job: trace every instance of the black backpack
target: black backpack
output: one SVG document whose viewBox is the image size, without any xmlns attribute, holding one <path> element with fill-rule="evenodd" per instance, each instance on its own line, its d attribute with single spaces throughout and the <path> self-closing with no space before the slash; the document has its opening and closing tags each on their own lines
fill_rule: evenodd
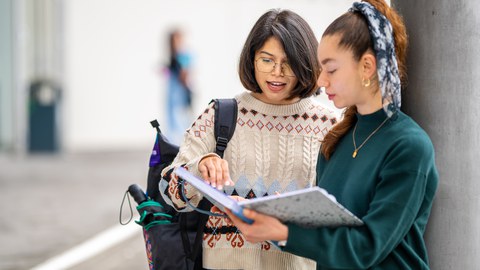
<svg viewBox="0 0 480 270">
<path fill-rule="evenodd" d="M 154 147 L 150 159 L 146 194 L 135 184 L 130 186 L 128 190 L 138 204 L 137 209 L 140 215 L 140 220 L 135 222 L 143 227 L 145 242 L 150 269 L 186 269 L 190 270 L 197 269 L 202 269 L 202 248 L 203 232 L 209 216 L 196 211 L 188 212 L 178 212 L 164 201 L 159 189 L 159 185 L 162 170 L 172 163 L 180 148 L 169 142 L 160 130 L 158 122 L 154 119 L 151 123 L 157 132 Z M 215 123 L 216 153 L 222 158 L 225 149 L 235 130 L 237 118 L 237 103 L 235 99 L 214 99 Z M 208 212 L 212 205 L 205 197 L 197 207 Z"/>
</svg>

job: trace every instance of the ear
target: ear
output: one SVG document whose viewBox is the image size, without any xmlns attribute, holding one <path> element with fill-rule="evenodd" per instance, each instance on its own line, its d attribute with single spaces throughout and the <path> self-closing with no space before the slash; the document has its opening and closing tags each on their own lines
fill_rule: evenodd
<svg viewBox="0 0 480 270">
<path fill-rule="evenodd" d="M 376 75 L 377 73 L 376 58 L 372 53 L 368 52 L 367 52 L 360 58 L 360 63 L 362 71 L 363 78 L 368 79 L 373 79 Z"/>
</svg>

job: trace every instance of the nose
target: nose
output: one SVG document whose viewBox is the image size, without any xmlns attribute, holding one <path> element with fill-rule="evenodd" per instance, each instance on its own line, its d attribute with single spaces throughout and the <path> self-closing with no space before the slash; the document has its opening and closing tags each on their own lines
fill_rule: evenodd
<svg viewBox="0 0 480 270">
<path fill-rule="evenodd" d="M 325 74 L 324 76 L 325 72 L 322 71 L 318 77 L 317 82 L 317 86 L 323 89 L 324 89 L 329 86 L 329 84 L 327 80 Z"/>
<path fill-rule="evenodd" d="M 276 76 L 284 75 L 283 74 L 283 69 L 281 64 L 275 63 L 274 67 L 273 65 L 272 73 Z"/>
</svg>

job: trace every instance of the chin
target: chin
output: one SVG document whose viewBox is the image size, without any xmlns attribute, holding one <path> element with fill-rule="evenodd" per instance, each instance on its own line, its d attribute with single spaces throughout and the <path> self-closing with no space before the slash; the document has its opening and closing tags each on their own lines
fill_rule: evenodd
<svg viewBox="0 0 480 270">
<path fill-rule="evenodd" d="M 332 100 L 333 105 L 338 109 L 342 109 L 346 107 L 347 107 L 347 105 L 343 103 L 338 101 Z"/>
<path fill-rule="evenodd" d="M 277 94 L 267 93 L 264 91 L 261 96 L 262 97 L 261 100 L 269 104 L 279 104 L 284 103 L 286 102 L 285 97 L 281 96 Z"/>
</svg>

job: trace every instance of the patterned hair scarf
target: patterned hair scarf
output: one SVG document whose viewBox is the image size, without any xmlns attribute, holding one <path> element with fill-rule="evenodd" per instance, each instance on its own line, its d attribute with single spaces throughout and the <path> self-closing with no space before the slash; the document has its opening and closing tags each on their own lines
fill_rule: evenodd
<svg viewBox="0 0 480 270">
<path fill-rule="evenodd" d="M 367 20 L 370 34 L 372 39 L 377 61 L 377 70 L 382 97 L 383 109 L 389 117 L 393 116 L 400 109 L 401 103 L 401 85 L 398 68 L 393 35 L 393 29 L 388 19 L 369 3 L 363 2 L 355 2 L 350 10 L 353 12 L 360 12 Z"/>
</svg>

